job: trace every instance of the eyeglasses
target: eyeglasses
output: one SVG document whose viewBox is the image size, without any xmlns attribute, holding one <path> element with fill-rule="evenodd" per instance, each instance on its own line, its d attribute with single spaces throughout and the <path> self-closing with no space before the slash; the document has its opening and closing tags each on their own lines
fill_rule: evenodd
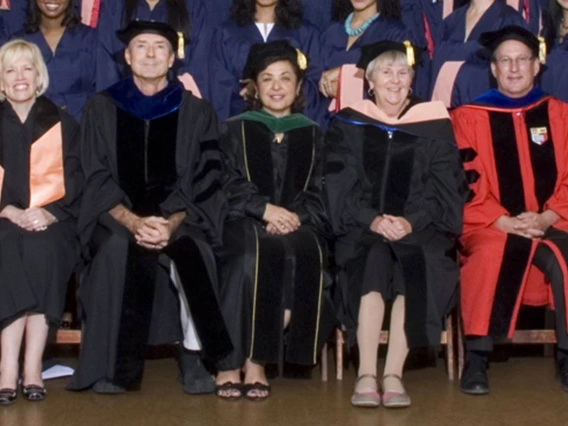
<svg viewBox="0 0 568 426">
<path fill-rule="evenodd" d="M 525 56 L 521 56 L 516 58 L 511 58 L 506 56 L 495 59 L 497 60 L 495 61 L 500 65 L 504 67 L 510 67 L 514 62 L 518 67 L 522 68 L 528 66 L 534 59 L 534 57 Z"/>
</svg>

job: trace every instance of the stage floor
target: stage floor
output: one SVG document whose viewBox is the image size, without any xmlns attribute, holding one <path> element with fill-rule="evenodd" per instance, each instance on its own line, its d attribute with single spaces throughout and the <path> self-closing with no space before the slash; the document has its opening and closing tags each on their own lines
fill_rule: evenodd
<svg viewBox="0 0 568 426">
<path fill-rule="evenodd" d="M 199 396 L 184 395 L 176 380 L 177 366 L 174 359 L 148 360 L 142 391 L 116 396 L 101 396 L 91 392 L 73 393 L 64 390 L 67 380 L 47 381 L 48 399 L 40 403 L 30 403 L 19 397 L 14 405 L 0 408 L 0 426 L 115 426 L 141 426 L 150 425 L 187 426 L 236 425 L 251 426 L 304 425 L 308 426 L 333 425 L 365 426 L 388 425 L 402 426 L 407 425 L 568 425 L 568 393 L 563 392 L 554 378 L 554 367 L 552 358 L 512 358 L 508 362 L 493 364 L 489 371 L 491 395 L 483 397 L 466 396 L 459 391 L 457 382 L 449 382 L 442 366 L 407 372 L 404 382 L 412 399 L 412 408 L 399 410 L 377 409 L 356 409 L 350 405 L 349 399 L 354 381 L 354 370 L 346 371 L 344 380 L 338 383 L 333 376 L 328 383 L 320 382 L 320 373 L 316 368 L 313 380 L 276 379 L 272 381 L 273 393 L 268 401 L 257 403 L 244 400 L 232 402 L 222 401 L 213 395 Z"/>
</svg>

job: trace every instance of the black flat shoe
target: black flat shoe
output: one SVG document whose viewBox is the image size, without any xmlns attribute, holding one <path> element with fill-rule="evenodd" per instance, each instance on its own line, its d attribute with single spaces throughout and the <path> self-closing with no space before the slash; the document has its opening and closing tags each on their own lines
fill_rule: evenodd
<svg viewBox="0 0 568 426">
<path fill-rule="evenodd" d="M 489 393 L 489 386 L 486 368 L 486 362 L 481 362 L 479 359 L 474 362 L 467 362 L 464 368 L 460 383 L 460 390 L 466 394 L 475 395 L 485 395 Z"/>
<path fill-rule="evenodd" d="M 565 357 L 560 357 L 559 355 L 557 362 L 557 379 L 561 384 L 563 391 L 568 392 L 568 359 Z"/>
<path fill-rule="evenodd" d="M 122 394 L 126 392 L 125 388 L 115 384 L 111 381 L 107 379 L 99 379 L 92 387 L 93 391 L 98 394 L 113 395 Z"/>
<path fill-rule="evenodd" d="M 17 397 L 17 392 L 15 389 L 3 388 L 5 389 L 0 389 L 0 405 L 9 405 L 15 402 L 15 401 Z"/>
<path fill-rule="evenodd" d="M 32 385 L 24 386 L 22 388 L 22 393 L 25 398 L 29 401 L 43 401 L 46 397 L 46 388 L 41 386 L 36 385 Z"/>
</svg>

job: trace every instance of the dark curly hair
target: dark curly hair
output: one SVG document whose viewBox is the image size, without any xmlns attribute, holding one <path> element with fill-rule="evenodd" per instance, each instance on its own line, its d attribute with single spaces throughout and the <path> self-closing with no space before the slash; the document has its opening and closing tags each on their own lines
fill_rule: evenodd
<svg viewBox="0 0 568 426">
<path fill-rule="evenodd" d="M 279 0 L 275 8 L 276 20 L 276 24 L 288 29 L 296 29 L 300 27 L 303 21 L 303 8 L 299 0 Z M 233 3 L 231 11 L 231 16 L 238 26 L 245 26 L 255 22 L 256 4 L 255 0 L 233 0 Z"/>
<path fill-rule="evenodd" d="M 547 10 L 543 11 L 543 26 L 542 35 L 546 42 L 548 52 L 555 46 L 559 36 L 559 28 L 562 21 L 562 9 L 556 0 L 549 0 Z"/>
<path fill-rule="evenodd" d="M 388 18 L 400 20 L 401 16 L 400 0 L 377 0 L 377 7 L 381 14 L 381 16 Z M 333 0 L 332 9 L 332 18 L 334 21 L 341 22 L 345 20 L 350 13 L 354 10 L 350 0 Z"/>
<path fill-rule="evenodd" d="M 187 8 L 184 0 L 165 0 L 168 13 L 168 24 L 174 28 L 176 32 L 182 32 L 188 43 L 191 42 L 191 25 Z M 124 26 L 133 19 L 135 19 L 135 14 L 138 4 L 146 0 L 124 0 L 123 26 Z"/>
<path fill-rule="evenodd" d="M 284 60 L 291 64 L 297 79 L 299 85 L 301 85 L 305 76 L 305 71 L 301 70 L 296 62 L 281 56 L 272 56 L 264 58 L 257 63 L 256 69 L 251 76 L 252 82 L 248 83 L 247 92 L 245 98 L 248 110 L 261 110 L 263 106 L 259 98 L 256 97 L 257 91 L 256 87 L 258 84 L 258 76 L 271 64 L 279 61 Z M 303 90 L 300 90 L 300 92 L 296 97 L 291 107 L 291 113 L 300 113 L 304 110 L 306 102 L 305 96 Z"/>
<path fill-rule="evenodd" d="M 24 31 L 27 33 L 33 33 L 38 31 L 40 27 L 42 16 L 41 12 L 37 4 L 37 0 L 28 0 L 27 12 L 24 27 Z M 68 7 L 67 5 L 62 23 L 62 26 L 72 28 L 76 26 L 81 22 L 79 17 L 75 14 L 75 0 L 69 0 Z"/>
</svg>

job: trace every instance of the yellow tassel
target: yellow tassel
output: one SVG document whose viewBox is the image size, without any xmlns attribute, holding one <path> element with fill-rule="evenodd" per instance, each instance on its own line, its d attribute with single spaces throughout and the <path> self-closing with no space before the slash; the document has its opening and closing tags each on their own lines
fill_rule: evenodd
<svg viewBox="0 0 568 426">
<path fill-rule="evenodd" d="M 408 65 L 412 67 L 415 63 L 415 58 L 414 49 L 411 44 L 408 40 L 403 42 L 403 43 L 406 48 L 406 53 Z"/>
<path fill-rule="evenodd" d="M 308 63 L 307 59 L 305 55 L 301 50 L 297 49 L 296 48 L 297 54 L 297 63 L 299 67 L 302 71 L 305 71 L 307 69 Z"/>
<path fill-rule="evenodd" d="M 182 32 L 178 32 L 178 50 L 177 55 L 178 53 L 178 58 L 183 60 L 185 56 L 185 41 L 184 36 Z"/>
<path fill-rule="evenodd" d="M 545 39 L 541 36 L 538 37 L 539 43 L 539 59 L 542 64 L 545 64 L 546 60 L 546 54 L 547 56 L 546 48 Z"/>
</svg>

